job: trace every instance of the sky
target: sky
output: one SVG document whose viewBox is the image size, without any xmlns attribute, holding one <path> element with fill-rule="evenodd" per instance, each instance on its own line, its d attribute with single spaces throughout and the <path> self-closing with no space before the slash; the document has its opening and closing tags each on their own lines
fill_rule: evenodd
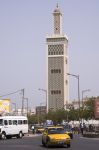
<svg viewBox="0 0 99 150">
<path fill-rule="evenodd" d="M 68 39 L 69 73 L 79 75 L 80 79 L 80 98 L 82 98 L 82 91 L 90 88 L 89 92 L 84 93 L 84 97 L 99 96 L 99 67 L 98 69 L 99 61 L 99 0 L 0 0 L 0 96 L 4 95 L 18 91 L 18 92 L 11 95 L 0 97 L 0 99 L 6 98 L 10 98 L 12 103 L 16 103 L 17 108 L 21 108 L 22 102 L 22 94 L 21 89 L 25 90 L 24 97 L 29 99 L 29 107 L 34 108 L 39 105 L 45 104 L 46 97 L 45 92 L 37 90 L 40 88 L 43 89 L 47 89 L 47 78 L 46 74 L 47 70 L 46 47 L 46 36 L 53 34 L 53 16 L 52 14 L 58 2 L 61 11 L 63 15 L 63 33 L 67 35 Z M 77 79 L 71 76 L 69 77 L 70 91 L 70 100 L 72 101 L 77 98 Z"/>
</svg>

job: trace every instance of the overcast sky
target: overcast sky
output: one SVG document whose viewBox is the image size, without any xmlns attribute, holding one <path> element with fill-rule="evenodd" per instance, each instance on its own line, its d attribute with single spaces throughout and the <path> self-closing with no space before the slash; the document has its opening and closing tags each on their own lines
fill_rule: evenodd
<svg viewBox="0 0 99 150">
<path fill-rule="evenodd" d="M 41 104 L 45 102 L 45 92 L 37 90 L 40 88 L 46 89 L 46 55 L 46 35 L 49 35 L 53 33 L 53 11 L 56 7 L 57 1 L 63 16 L 63 32 L 68 36 L 69 42 L 68 48 L 69 60 L 69 72 L 80 76 L 80 91 L 90 89 L 90 92 L 86 92 L 84 96 L 99 96 L 99 0 L 0 0 L 0 95 L 3 95 L 14 92 L 18 90 L 25 89 L 25 97 L 29 99 L 29 106 L 34 107 Z M 70 100 L 77 99 L 77 81 L 74 77 L 70 77 Z M 22 99 L 21 101 L 22 94 L 18 93 L 8 96 L 2 98 L 10 98 L 12 103 L 16 101 L 17 107 L 21 107 Z"/>
</svg>

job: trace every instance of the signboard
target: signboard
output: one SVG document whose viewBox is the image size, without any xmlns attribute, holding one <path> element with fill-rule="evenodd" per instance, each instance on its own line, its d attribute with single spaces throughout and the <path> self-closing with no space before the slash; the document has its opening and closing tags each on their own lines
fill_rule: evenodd
<svg viewBox="0 0 99 150">
<path fill-rule="evenodd" d="M 99 119 L 99 99 L 96 99 L 94 105 L 94 111 L 95 119 Z"/>
<path fill-rule="evenodd" d="M 2 99 L 4 100 L 0 100 L 0 113 L 9 113 L 10 111 L 10 100 L 8 99 Z"/>
</svg>

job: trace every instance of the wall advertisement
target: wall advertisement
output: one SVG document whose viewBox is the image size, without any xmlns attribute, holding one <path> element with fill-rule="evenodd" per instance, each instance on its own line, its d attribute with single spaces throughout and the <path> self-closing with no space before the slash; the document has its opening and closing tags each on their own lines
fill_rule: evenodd
<svg viewBox="0 0 99 150">
<path fill-rule="evenodd" d="M 9 113 L 10 111 L 10 99 L 4 99 L 0 100 L 0 113 Z"/>
</svg>

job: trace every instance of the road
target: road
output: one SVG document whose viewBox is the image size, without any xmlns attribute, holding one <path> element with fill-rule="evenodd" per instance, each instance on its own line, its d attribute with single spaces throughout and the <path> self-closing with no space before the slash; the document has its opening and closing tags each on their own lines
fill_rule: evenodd
<svg viewBox="0 0 99 150">
<path fill-rule="evenodd" d="M 28 136 L 30 137 L 26 136 L 28 137 L 23 137 L 22 139 L 18 139 L 14 138 L 5 140 L 0 140 L 0 150 L 41 150 L 48 149 L 50 148 L 46 148 L 42 146 L 41 141 L 41 136 Z M 76 135 L 72 141 L 71 142 L 71 148 L 59 148 L 55 147 L 50 149 L 58 150 L 57 149 L 61 150 L 65 149 L 74 150 L 99 150 L 99 139 L 92 139 L 84 138 L 79 135 Z"/>
</svg>

